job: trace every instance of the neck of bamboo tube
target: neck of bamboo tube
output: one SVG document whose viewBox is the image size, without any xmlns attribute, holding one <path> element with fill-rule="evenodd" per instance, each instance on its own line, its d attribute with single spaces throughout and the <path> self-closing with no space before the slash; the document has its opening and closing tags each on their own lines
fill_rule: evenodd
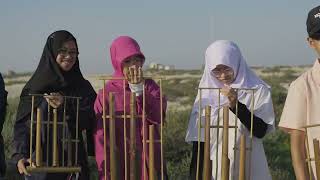
<svg viewBox="0 0 320 180">
<path fill-rule="evenodd" d="M 206 106 L 205 111 L 205 137 L 204 154 L 203 171 L 203 179 L 206 180 L 211 180 L 212 173 L 211 170 L 210 150 L 210 124 L 211 110 L 211 106 Z"/>
<path fill-rule="evenodd" d="M 53 109 L 53 135 L 52 139 L 53 141 L 53 145 L 52 149 L 53 147 L 52 153 L 53 153 L 52 155 L 53 159 L 52 166 L 58 166 L 58 153 L 57 136 L 57 109 Z"/>
<path fill-rule="evenodd" d="M 313 139 L 314 151 L 315 164 L 316 170 L 316 174 L 318 180 L 320 177 L 320 151 L 319 144 L 319 140 L 315 139 Z"/>
<path fill-rule="evenodd" d="M 223 108 L 223 133 L 222 137 L 223 141 L 222 148 L 222 155 L 221 172 L 222 180 L 228 180 L 229 178 L 229 166 L 228 149 L 228 135 L 229 121 L 229 107 L 225 106 Z"/>
<path fill-rule="evenodd" d="M 154 125 L 149 125 L 149 179 L 151 180 L 155 180 L 155 176 L 154 161 Z"/>
<path fill-rule="evenodd" d="M 116 165 L 116 149 L 115 151 L 116 145 L 115 128 L 115 114 L 114 101 L 114 97 L 113 93 L 110 92 L 109 95 L 109 129 L 110 147 L 110 168 L 111 180 L 117 180 Z"/>
<path fill-rule="evenodd" d="M 134 180 L 139 178 L 137 176 L 137 172 L 136 151 L 136 97 L 135 93 L 131 93 L 130 100 L 130 152 L 130 180 Z"/>
<path fill-rule="evenodd" d="M 241 135 L 240 142 L 240 151 L 239 168 L 239 180 L 243 180 L 247 179 L 245 178 L 245 174 L 246 158 L 246 139 L 245 135 Z"/>
<path fill-rule="evenodd" d="M 37 114 L 36 131 L 36 166 L 38 167 L 42 166 L 42 155 L 41 151 L 42 153 L 41 146 L 41 123 L 42 119 L 41 118 L 41 109 L 39 108 L 37 108 Z"/>
</svg>

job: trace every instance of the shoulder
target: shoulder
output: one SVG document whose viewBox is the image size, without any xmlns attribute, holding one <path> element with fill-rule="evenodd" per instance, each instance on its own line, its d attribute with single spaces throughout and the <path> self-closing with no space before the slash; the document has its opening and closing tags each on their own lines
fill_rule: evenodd
<svg viewBox="0 0 320 180">
<path fill-rule="evenodd" d="M 305 92 L 307 85 L 307 84 L 311 82 L 308 82 L 308 81 L 309 77 L 311 74 L 311 70 L 309 70 L 305 72 L 301 75 L 295 80 L 292 82 L 291 83 L 289 87 L 289 91 L 297 91 L 301 93 Z"/>
<path fill-rule="evenodd" d="M 145 85 L 157 85 L 157 83 L 152 79 L 146 79 L 145 81 Z"/>
<path fill-rule="evenodd" d="M 83 82 L 82 85 L 89 88 L 93 89 L 93 87 L 90 82 L 86 79 L 85 79 L 81 82 Z"/>
<path fill-rule="evenodd" d="M 272 102 L 271 89 L 271 88 L 265 85 L 259 85 L 254 91 L 254 95 L 255 103 L 258 104 L 259 104 L 267 102 Z M 251 92 L 246 92 L 249 93 L 253 93 Z"/>
<path fill-rule="evenodd" d="M 148 91 L 159 91 L 160 87 L 153 79 L 146 79 L 144 85 L 145 85 L 145 89 Z"/>
<path fill-rule="evenodd" d="M 89 99 L 95 99 L 96 97 L 96 92 L 91 84 L 88 80 L 84 79 L 81 83 L 81 86 L 76 88 L 80 88 L 81 89 L 77 89 L 76 92 L 79 93 L 80 96 L 86 99 L 88 98 Z"/>
</svg>

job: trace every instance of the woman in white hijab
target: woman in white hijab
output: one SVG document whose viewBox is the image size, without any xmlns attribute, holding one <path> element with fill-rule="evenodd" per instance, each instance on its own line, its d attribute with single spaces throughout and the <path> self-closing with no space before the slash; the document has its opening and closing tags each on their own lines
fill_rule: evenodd
<svg viewBox="0 0 320 180">
<path fill-rule="evenodd" d="M 212 109 L 211 114 L 211 125 L 216 125 L 218 120 L 218 112 L 222 113 L 222 106 L 229 106 L 230 125 L 235 124 L 235 121 L 238 121 L 238 130 L 236 138 L 233 129 L 229 129 L 229 150 L 228 154 L 230 161 L 230 179 L 237 179 L 239 171 L 238 169 L 239 153 L 238 148 L 240 137 L 243 133 L 246 137 L 247 147 L 250 146 L 251 111 L 252 105 L 251 101 L 252 97 L 252 91 L 242 90 L 240 89 L 255 89 L 254 97 L 253 124 L 253 140 L 251 156 L 249 151 L 247 151 L 246 171 L 246 179 L 259 180 L 271 180 L 271 176 L 269 171 L 263 146 L 262 139 L 266 134 L 274 130 L 274 114 L 270 90 L 270 86 L 260 79 L 247 65 L 237 45 L 230 41 L 220 40 L 213 43 L 207 48 L 205 56 L 205 66 L 203 75 L 200 82 L 199 87 L 221 88 L 220 106 L 218 102 L 219 94 L 218 90 L 202 89 L 201 96 L 201 124 L 204 125 L 204 107 L 210 105 Z M 191 179 L 196 179 L 198 143 L 199 104 L 200 96 L 198 91 L 190 117 L 186 138 L 186 142 L 193 142 L 193 154 L 190 169 L 190 175 Z M 220 174 L 220 166 L 216 168 L 216 159 L 217 157 L 220 165 L 221 160 L 222 132 L 217 136 L 217 129 L 211 129 L 211 142 L 210 140 L 211 148 L 210 157 L 212 161 L 212 179 L 221 179 Z M 202 179 L 202 169 L 204 141 L 204 129 L 201 127 L 200 148 L 200 156 L 199 179 Z M 238 114 L 235 119 L 236 106 L 238 102 Z M 236 149 L 237 159 L 234 161 L 234 148 Z M 216 147 L 220 153 L 218 157 L 216 155 Z M 222 125 L 222 115 L 219 120 Z M 236 139 L 236 144 L 233 144 L 235 140 Z M 234 89 L 239 89 L 238 92 Z"/>
</svg>

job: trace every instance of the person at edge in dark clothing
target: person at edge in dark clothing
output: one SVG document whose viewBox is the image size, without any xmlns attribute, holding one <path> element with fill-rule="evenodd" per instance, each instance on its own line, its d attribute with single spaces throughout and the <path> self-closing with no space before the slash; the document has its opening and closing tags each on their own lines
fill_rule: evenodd
<svg viewBox="0 0 320 180">
<path fill-rule="evenodd" d="M 2 131 L 5 120 L 6 115 L 7 97 L 7 91 L 5 90 L 5 86 L 3 78 L 0 72 L 0 179 L 4 177 L 5 176 L 6 168 L 5 153 L 4 144 L 4 140 L 2 135 Z"/>
<path fill-rule="evenodd" d="M 24 175 L 25 179 L 30 180 L 55 180 L 72 179 L 77 178 L 83 180 L 89 179 L 88 159 L 87 155 L 94 155 L 92 134 L 95 120 L 95 116 L 93 106 L 96 97 L 96 93 L 90 83 L 83 76 L 80 70 L 78 55 L 79 54 L 77 42 L 74 36 L 69 31 L 61 30 L 53 33 L 48 37 L 38 66 L 31 78 L 24 87 L 21 93 L 16 119 L 14 126 L 14 140 L 13 138 L 14 152 L 11 159 L 16 160 L 19 173 Z M 81 172 L 76 174 L 58 173 L 28 173 L 25 166 L 34 166 L 30 162 L 29 142 L 30 136 L 30 125 L 32 102 L 30 94 L 39 94 L 50 95 L 45 97 L 36 97 L 34 103 L 34 112 L 38 107 L 44 112 L 52 111 L 53 108 L 56 108 L 58 112 L 58 121 L 61 121 L 64 111 L 64 106 L 66 106 L 66 111 L 67 133 L 76 134 L 76 124 L 77 104 L 76 100 L 70 100 L 64 101 L 63 96 L 81 97 L 79 104 L 79 129 L 78 158 L 78 163 L 81 167 Z M 52 129 L 49 134 L 49 149 L 46 149 L 47 139 L 48 138 L 41 138 L 43 152 L 52 152 L 51 146 Z M 65 159 L 67 159 L 66 149 L 61 148 L 61 141 L 58 141 L 58 154 L 65 153 Z M 87 150 L 81 135 L 84 130 L 87 135 Z M 46 154 L 42 153 L 42 158 L 50 163 L 52 162 L 52 155 L 47 158 Z M 46 137 L 47 134 L 44 125 L 42 125 L 41 136 Z M 48 117 L 47 113 L 42 113 L 42 120 L 46 121 Z M 58 140 L 63 138 L 59 136 L 63 128 L 58 128 Z M 35 159 L 35 149 L 32 149 L 32 159 Z M 73 150 L 72 160 L 76 155 Z"/>
</svg>

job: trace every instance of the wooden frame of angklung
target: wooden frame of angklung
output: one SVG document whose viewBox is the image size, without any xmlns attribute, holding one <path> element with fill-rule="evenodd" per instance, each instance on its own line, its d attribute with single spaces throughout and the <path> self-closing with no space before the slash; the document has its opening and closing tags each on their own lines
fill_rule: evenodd
<svg viewBox="0 0 320 180">
<path fill-rule="evenodd" d="M 230 174 L 230 161 L 228 156 L 229 148 L 229 129 L 233 129 L 235 138 L 234 137 L 233 148 L 234 152 L 233 157 L 234 160 L 237 160 L 237 155 L 236 151 L 239 150 L 239 161 L 234 163 L 234 167 L 238 162 L 239 168 L 239 177 L 233 177 L 233 179 L 246 180 L 251 180 L 251 169 L 252 165 L 251 158 L 253 139 L 254 96 L 255 89 L 246 89 L 248 88 L 235 89 L 237 94 L 239 90 L 243 90 L 247 91 L 252 94 L 250 113 L 251 111 L 250 124 L 251 127 L 249 136 L 250 140 L 248 148 L 247 146 L 245 134 L 240 136 L 240 142 L 239 147 L 236 147 L 237 136 L 237 132 L 239 127 L 237 121 L 238 107 L 238 103 L 236 103 L 234 119 L 235 119 L 234 125 L 230 125 L 229 120 L 229 107 L 225 106 L 221 107 L 220 102 L 221 92 L 221 88 L 202 87 L 198 88 L 200 96 L 199 103 L 199 112 L 198 135 L 198 146 L 196 180 L 199 180 L 199 174 L 202 173 L 203 180 L 211 180 L 212 176 L 217 180 L 218 178 L 219 165 L 220 166 L 221 180 L 229 180 Z M 220 111 L 218 111 L 217 119 L 216 124 L 211 124 L 211 106 L 202 107 L 202 90 L 207 90 L 218 91 L 219 97 L 217 100 L 219 105 L 218 109 L 223 109 L 223 123 L 224 124 L 220 125 Z M 216 129 L 216 136 L 219 137 L 220 129 L 222 129 L 222 150 L 220 154 L 219 149 L 219 143 L 216 143 L 217 147 L 215 153 L 216 158 L 215 167 L 216 167 L 214 175 L 212 175 L 212 164 L 210 157 L 210 133 L 211 129 Z M 199 172 L 200 162 L 200 156 L 201 128 L 205 128 L 204 135 L 204 151 L 203 172 Z M 201 115 L 204 110 L 205 114 L 205 124 L 202 124 Z M 248 170 L 246 170 L 246 160 L 249 164 Z M 221 161 L 219 163 L 219 156 L 221 157 Z M 246 176 L 246 171 L 249 172 Z M 246 157 L 247 154 L 250 157 Z M 237 168 L 231 168 L 234 170 Z"/>
<path fill-rule="evenodd" d="M 126 79 L 123 77 L 101 76 L 99 79 L 103 81 L 103 113 L 102 115 L 104 132 L 106 132 L 106 123 L 109 123 L 109 133 L 110 155 L 110 162 L 104 161 L 104 168 L 105 178 L 106 180 L 107 168 L 107 164 L 105 163 L 110 163 L 110 174 L 111 180 L 117 180 L 119 167 L 117 166 L 117 162 L 115 157 L 116 149 L 116 144 L 117 138 L 115 134 L 115 123 L 116 119 L 122 119 L 124 124 L 123 128 L 124 138 L 128 137 L 127 136 L 127 129 L 126 124 L 129 123 L 130 131 L 130 149 L 128 150 L 126 139 L 124 139 L 124 163 L 125 175 L 124 173 L 125 180 L 129 179 L 132 180 L 139 179 L 138 175 L 139 173 L 136 165 L 137 161 L 136 144 L 136 128 L 137 118 L 142 118 L 142 123 L 143 129 L 147 129 L 146 125 L 145 94 L 145 87 L 144 83 L 143 86 L 142 99 L 143 99 L 142 106 L 142 114 L 137 114 L 136 109 L 136 94 L 131 92 L 130 99 L 130 114 L 126 114 L 126 107 L 125 105 L 127 100 L 124 95 L 123 102 L 123 114 L 119 115 L 115 115 L 115 103 L 114 92 L 109 92 L 108 96 L 109 110 L 108 109 L 109 114 L 106 114 L 106 104 L 105 99 L 106 91 L 105 86 L 107 80 L 117 80 L 122 81 L 123 85 L 123 93 L 125 94 L 126 88 L 125 90 Z M 165 77 L 148 77 L 143 78 L 145 79 L 151 79 L 159 81 L 160 93 L 160 121 L 161 119 L 160 127 L 153 125 L 149 125 L 148 129 L 149 135 L 149 139 L 146 138 L 145 130 L 142 134 L 142 138 L 143 152 L 145 157 L 146 157 L 146 148 L 148 144 L 149 150 L 149 163 L 148 176 L 150 180 L 154 180 L 156 176 L 154 165 L 154 143 L 160 143 L 161 151 L 161 179 L 163 180 L 165 178 L 164 172 L 163 149 L 163 117 L 163 102 L 162 98 L 163 94 L 162 89 L 162 81 Z M 154 132 L 155 128 L 160 128 L 160 139 L 154 139 Z M 106 138 L 106 133 L 104 133 L 104 158 L 106 159 L 107 155 Z M 147 177 L 146 172 L 147 174 L 146 166 L 144 165 L 144 180 Z M 130 164 L 129 175 L 127 172 L 128 162 Z M 146 158 L 143 157 L 143 162 L 141 163 L 146 164 Z M 127 156 L 129 150 L 129 159 Z"/>
<path fill-rule="evenodd" d="M 313 179 L 312 174 L 312 167 L 311 163 L 314 161 L 317 180 L 320 176 L 320 148 L 319 139 L 315 138 L 312 139 L 313 147 L 314 157 L 311 157 L 311 151 L 309 145 L 309 138 L 308 133 L 310 129 L 315 128 L 319 128 L 320 126 L 320 124 L 314 124 L 305 126 L 301 127 L 305 130 L 305 137 L 306 155 L 306 162 L 308 166 L 309 175 L 310 179 L 311 180 Z"/>
<path fill-rule="evenodd" d="M 62 96 L 64 100 L 63 107 L 63 112 L 62 119 L 58 117 L 58 111 L 56 108 L 52 108 L 48 102 L 47 112 L 45 112 L 39 108 L 35 109 L 35 98 L 44 98 L 53 95 L 34 94 L 30 94 L 32 101 L 31 113 L 30 122 L 30 153 L 30 166 L 27 166 L 27 171 L 30 173 L 42 172 L 53 173 L 76 173 L 81 171 L 81 167 L 78 163 L 79 126 L 79 102 L 82 97 Z M 71 132 L 68 127 L 68 123 L 66 119 L 67 102 L 76 100 L 75 132 Z M 47 120 L 45 121 L 41 118 L 47 113 Z M 62 148 L 62 153 L 59 154 L 59 148 Z M 46 143 L 41 143 L 45 140 L 41 138 L 46 138 Z M 36 113 L 36 121 L 34 118 L 34 113 Z M 33 141 L 35 136 L 35 146 Z M 61 143 L 61 147 L 57 144 Z M 62 139 L 57 138 L 62 136 Z M 33 149 L 34 145 L 36 150 Z M 63 131 L 59 131 L 60 128 Z M 44 149 L 43 146 L 47 146 Z M 35 158 L 33 155 L 34 152 Z"/>
</svg>

